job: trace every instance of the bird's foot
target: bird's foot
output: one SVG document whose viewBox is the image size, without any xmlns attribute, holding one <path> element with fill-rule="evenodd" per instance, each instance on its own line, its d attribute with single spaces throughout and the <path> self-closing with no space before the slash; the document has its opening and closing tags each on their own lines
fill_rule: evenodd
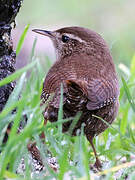
<svg viewBox="0 0 135 180">
<path fill-rule="evenodd" d="M 38 160 L 36 161 L 40 161 L 38 162 L 43 165 L 42 160 L 40 156 L 40 152 L 36 145 L 36 142 L 32 143 L 29 143 L 27 146 L 28 150 L 31 154 L 33 159 Z"/>
<path fill-rule="evenodd" d="M 94 165 L 90 165 L 90 169 L 95 173 L 97 173 L 102 170 L 102 165 L 99 159 L 97 157 L 95 164 Z"/>
<path fill-rule="evenodd" d="M 96 157 L 96 161 L 94 165 L 95 168 L 100 171 L 102 170 L 102 165 L 99 159 L 97 158 Z"/>
</svg>

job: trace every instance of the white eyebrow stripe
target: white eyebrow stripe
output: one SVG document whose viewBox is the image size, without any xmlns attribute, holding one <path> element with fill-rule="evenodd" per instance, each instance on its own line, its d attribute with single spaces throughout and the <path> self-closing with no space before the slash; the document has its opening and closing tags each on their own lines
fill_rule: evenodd
<svg viewBox="0 0 135 180">
<path fill-rule="evenodd" d="M 69 37 L 69 38 L 78 40 L 80 42 L 86 42 L 80 38 L 79 37 L 69 33 L 65 33 L 63 34 Z"/>
</svg>

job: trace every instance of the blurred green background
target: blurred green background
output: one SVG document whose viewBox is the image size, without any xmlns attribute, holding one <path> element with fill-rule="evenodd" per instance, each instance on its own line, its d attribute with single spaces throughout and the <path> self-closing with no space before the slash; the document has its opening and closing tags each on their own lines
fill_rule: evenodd
<svg viewBox="0 0 135 180">
<path fill-rule="evenodd" d="M 16 29 L 13 33 L 15 47 L 22 32 L 23 32 L 24 26 L 30 23 L 30 28 L 26 39 L 25 40 L 22 51 L 19 56 L 17 62 L 17 67 L 25 65 L 27 61 L 35 36 L 37 36 L 38 40 L 36 50 L 37 56 L 46 55 L 50 57 L 50 59 L 55 59 L 52 43 L 47 38 L 39 36 L 31 31 L 32 28 L 42 28 L 52 30 L 66 26 L 80 26 L 87 27 L 94 30 L 103 36 L 108 43 L 110 47 L 116 66 L 120 63 L 124 63 L 125 65 L 129 66 L 135 51 L 135 37 L 134 33 L 135 25 L 135 13 L 134 9 L 135 5 L 135 1 L 131 0 L 84 0 L 67 0 L 69 1 L 59 0 L 24 0 L 21 8 L 19 13 L 17 17 L 17 25 Z"/>
</svg>

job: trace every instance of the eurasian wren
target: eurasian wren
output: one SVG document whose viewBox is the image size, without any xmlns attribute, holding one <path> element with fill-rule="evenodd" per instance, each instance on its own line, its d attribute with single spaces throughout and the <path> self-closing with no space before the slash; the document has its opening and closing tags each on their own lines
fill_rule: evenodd
<svg viewBox="0 0 135 180">
<path fill-rule="evenodd" d="M 100 119 L 101 118 L 108 123 L 111 124 L 116 117 L 118 111 L 119 103 L 118 96 L 119 98 L 119 86 L 117 77 L 113 61 L 108 46 L 104 40 L 100 35 L 93 31 L 85 28 L 79 27 L 64 27 L 66 28 L 59 29 L 55 31 L 50 31 L 35 29 L 33 31 L 49 37 L 52 41 L 54 45 L 56 52 L 56 56 L 57 60 L 54 64 L 50 69 L 45 79 L 43 87 L 43 91 L 41 97 L 43 102 L 46 102 L 51 93 L 55 93 L 51 101 L 50 101 L 43 114 L 46 122 L 48 120 L 52 122 L 58 121 L 57 120 L 60 102 L 61 90 L 60 91 L 61 82 L 63 85 L 63 114 L 64 118 L 67 118 L 76 116 L 77 112 L 81 111 L 82 113 L 78 121 L 73 130 L 72 135 L 76 135 L 77 130 L 81 129 L 81 125 L 85 123 L 84 132 L 93 149 L 96 159 L 95 166 L 100 169 L 101 164 L 98 158 L 93 142 L 93 138 L 105 130 L 109 126 Z M 68 121 L 70 122 L 63 123 L 63 132 L 68 131 L 72 121 Z"/>
</svg>

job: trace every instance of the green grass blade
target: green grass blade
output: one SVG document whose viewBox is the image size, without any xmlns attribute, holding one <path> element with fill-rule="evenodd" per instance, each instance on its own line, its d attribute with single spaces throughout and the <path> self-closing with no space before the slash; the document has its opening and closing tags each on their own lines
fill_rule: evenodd
<svg viewBox="0 0 135 180">
<path fill-rule="evenodd" d="M 123 86 L 128 100 L 134 112 L 135 112 L 135 104 L 133 100 L 128 87 L 126 82 L 122 76 L 121 80 L 122 79 Z"/>
<path fill-rule="evenodd" d="M 121 132 L 115 128 L 110 124 L 102 118 L 93 114 L 92 115 L 92 116 L 100 120 L 105 123 L 108 127 L 110 127 L 116 131 L 121 135 Z"/>
<path fill-rule="evenodd" d="M 60 157 L 59 160 L 59 167 L 60 165 L 58 177 L 59 180 L 63 180 L 64 175 L 68 169 L 68 151 L 69 151 L 68 147 L 65 147 L 63 152 L 62 152 Z"/>
<path fill-rule="evenodd" d="M 135 137 L 134 130 L 131 129 L 131 127 L 127 128 L 129 129 L 130 135 L 131 138 L 134 144 L 135 144 Z"/>
<path fill-rule="evenodd" d="M 11 82 L 15 80 L 21 76 L 21 74 L 22 74 L 30 69 L 35 66 L 37 62 L 35 61 L 33 61 L 33 62 L 29 64 L 25 67 L 21 69 L 20 69 L 14 73 L 12 74 L 0 81 L 0 86 L 2 86 Z"/>
<path fill-rule="evenodd" d="M 37 41 L 37 38 L 35 38 L 33 44 L 30 56 L 30 62 L 34 56 L 35 49 Z"/>
<path fill-rule="evenodd" d="M 10 107 L 4 108 L 2 112 L 0 114 L 0 121 L 2 119 L 7 115 L 14 109 L 18 106 L 20 106 L 18 105 L 22 103 L 22 99 L 20 99 L 20 100 L 13 103 Z"/>
<path fill-rule="evenodd" d="M 63 118 L 63 86 L 61 83 L 61 91 L 60 104 L 58 114 L 58 121 L 62 120 Z M 62 124 L 59 124 L 58 129 L 59 133 L 62 134 Z"/>
<path fill-rule="evenodd" d="M 72 133 L 74 129 L 74 128 L 76 125 L 78 121 L 79 120 L 82 113 L 83 112 L 78 112 L 74 119 L 73 120 L 68 131 L 69 135 L 72 135 Z"/>
<path fill-rule="evenodd" d="M 118 130 L 115 128 L 110 124 L 102 118 L 93 114 L 92 116 L 97 118 L 103 122 L 107 125 L 108 125 L 109 128 L 111 128 L 117 132 L 120 136 L 121 137 L 127 140 L 128 141 L 130 141 L 130 143 L 132 143 L 131 140 L 130 140 L 128 136 L 127 138 L 127 136 L 122 134 L 120 131 L 121 130 Z M 133 145 L 134 145 L 134 144 L 133 143 Z"/>
<path fill-rule="evenodd" d="M 123 85 L 120 89 L 120 93 L 119 100 L 121 101 L 123 97 L 124 91 L 125 91 Z M 128 83 L 128 88 L 132 88 L 135 87 L 135 83 Z"/>
<path fill-rule="evenodd" d="M 20 177 L 14 173 L 13 173 L 9 171 L 5 171 L 4 177 L 7 178 L 12 179 L 16 179 Z"/>
<path fill-rule="evenodd" d="M 5 106 L 5 108 L 10 107 L 8 106 L 12 105 L 12 103 L 18 101 L 19 100 L 19 96 L 23 88 L 25 79 L 26 77 L 26 73 L 23 73 L 20 79 L 19 78 L 19 82 L 17 82 L 16 86 L 13 91 L 8 100 Z"/>
<path fill-rule="evenodd" d="M 80 150 L 80 154 L 81 166 L 83 167 L 79 167 L 83 169 L 83 176 L 84 174 L 87 178 L 85 179 L 90 180 L 90 176 L 89 171 L 90 170 L 89 167 L 89 154 L 87 145 L 86 140 L 84 136 L 84 130 L 85 124 L 82 124 L 81 130 L 80 141 L 80 147 L 79 152 Z"/>
<path fill-rule="evenodd" d="M 23 100 L 21 104 L 20 103 L 17 109 L 17 113 L 14 120 L 13 126 L 11 130 L 10 135 L 8 139 L 7 146 L 10 144 L 10 142 L 12 142 L 13 136 L 14 137 L 16 137 L 17 133 L 17 131 L 20 121 L 22 113 L 23 108 L 26 101 L 26 100 L 24 97 Z M 0 177 L 3 176 L 3 175 L 5 171 L 10 158 L 11 158 L 10 156 L 11 154 L 9 153 L 9 149 L 11 149 L 10 145 L 8 150 L 8 148 L 7 148 L 4 155 L 3 156 L 1 163 L 2 166 L 0 174 Z M 11 143 L 11 146 L 12 144 L 14 143 Z M 13 163 L 12 160 L 11 163 Z"/>
<path fill-rule="evenodd" d="M 130 68 L 131 74 L 134 74 L 135 72 L 135 53 L 131 61 L 131 67 Z"/>
<path fill-rule="evenodd" d="M 124 110 L 123 113 L 123 118 L 121 119 L 120 128 L 120 132 L 124 135 L 126 132 L 127 127 L 128 115 L 128 110 L 129 110 L 127 106 L 126 107 L 122 109 Z"/>
<path fill-rule="evenodd" d="M 29 23 L 25 28 L 21 36 L 17 45 L 16 51 L 16 55 L 18 55 L 19 54 L 22 47 L 24 41 L 30 25 Z"/>
</svg>

